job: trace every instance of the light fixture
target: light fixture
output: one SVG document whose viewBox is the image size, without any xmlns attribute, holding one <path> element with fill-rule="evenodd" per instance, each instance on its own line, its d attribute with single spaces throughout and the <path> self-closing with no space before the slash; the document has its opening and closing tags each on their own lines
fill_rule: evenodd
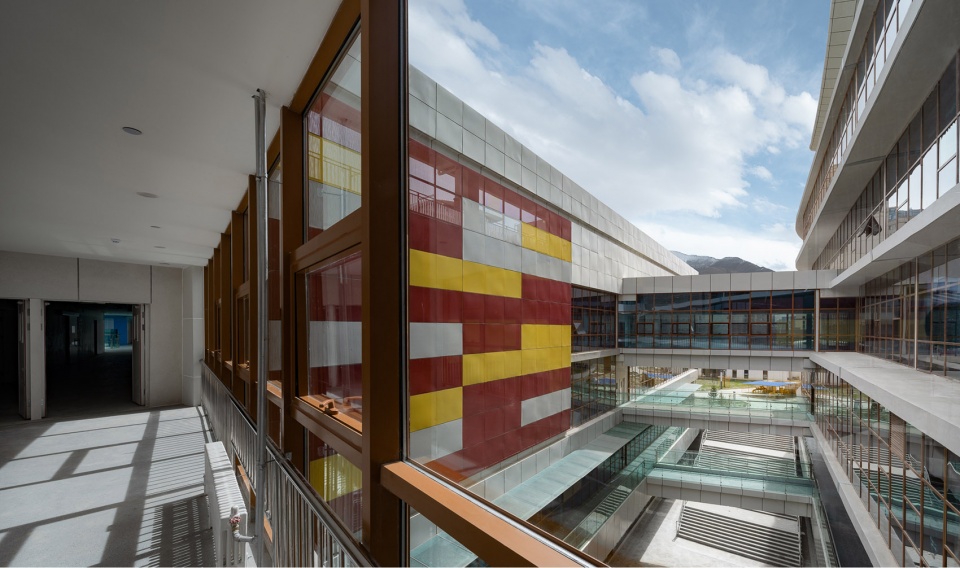
<svg viewBox="0 0 960 568">
<path fill-rule="evenodd" d="M 125 133 L 138 136 L 142 134 L 142 131 L 136 128 L 128 126 L 123 126 L 122 129 Z"/>
<path fill-rule="evenodd" d="M 167 247 L 163 246 L 156 245 L 155 248 L 160 249 L 164 249 Z"/>
<path fill-rule="evenodd" d="M 116 238 L 111 238 L 111 242 L 114 244 L 118 244 L 120 243 L 120 239 Z"/>
<path fill-rule="evenodd" d="M 156 225 L 152 225 L 149 227 L 156 229 L 160 229 L 161 227 Z"/>
<path fill-rule="evenodd" d="M 156 194 L 148 192 L 137 192 L 137 196 L 138 195 L 142 197 L 154 199 L 159 197 Z"/>
</svg>

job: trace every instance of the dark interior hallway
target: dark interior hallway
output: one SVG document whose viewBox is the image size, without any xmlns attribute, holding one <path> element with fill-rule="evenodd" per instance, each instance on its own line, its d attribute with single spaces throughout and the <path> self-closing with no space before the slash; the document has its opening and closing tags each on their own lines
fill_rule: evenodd
<svg viewBox="0 0 960 568">
<path fill-rule="evenodd" d="M 18 377 L 19 362 L 18 355 L 19 345 L 18 322 L 18 300 L 12 300 L 0 299 L 0 423 L 19 419 L 19 411 L 18 404 L 19 398 Z"/>
<path fill-rule="evenodd" d="M 120 315 L 132 313 L 132 307 L 127 305 L 70 303 L 52 302 L 46 306 L 46 328 L 45 332 L 46 352 L 46 417 L 55 418 L 85 414 L 115 413 L 140 409 L 132 400 L 133 349 L 131 343 L 121 344 L 109 341 L 112 320 Z"/>
</svg>

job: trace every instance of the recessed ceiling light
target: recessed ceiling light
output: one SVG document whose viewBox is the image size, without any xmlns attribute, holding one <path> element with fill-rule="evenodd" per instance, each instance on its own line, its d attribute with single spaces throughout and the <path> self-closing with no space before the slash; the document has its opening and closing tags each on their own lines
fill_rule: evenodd
<svg viewBox="0 0 960 568">
<path fill-rule="evenodd" d="M 116 238 L 111 238 L 111 242 L 114 244 L 118 244 L 120 243 L 120 239 Z"/>
<path fill-rule="evenodd" d="M 137 192 L 137 196 L 138 195 L 142 197 L 154 199 L 159 197 L 156 194 L 148 192 Z"/>
<path fill-rule="evenodd" d="M 156 246 L 155 247 L 155 248 L 160 249 L 164 249 L 167 247 L 163 246 L 158 246 L 160 245 Z"/>
<path fill-rule="evenodd" d="M 125 126 L 121 128 L 124 132 L 133 135 L 141 135 L 142 131 L 136 128 L 128 126 Z"/>
<path fill-rule="evenodd" d="M 166 262 L 162 262 L 159 264 L 168 266 L 171 264 Z"/>
<path fill-rule="evenodd" d="M 156 225 L 152 225 L 149 227 L 156 229 L 160 229 L 161 227 Z"/>
</svg>

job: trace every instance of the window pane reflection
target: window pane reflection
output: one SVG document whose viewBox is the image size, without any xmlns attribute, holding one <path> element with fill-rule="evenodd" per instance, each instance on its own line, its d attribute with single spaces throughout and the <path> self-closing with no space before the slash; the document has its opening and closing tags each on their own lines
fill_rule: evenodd
<svg viewBox="0 0 960 568">
<path fill-rule="evenodd" d="M 308 477 L 311 485 L 320 497 L 324 500 L 352 534 L 359 539 L 361 534 L 362 520 L 362 503 L 363 495 L 361 470 L 312 433 L 308 433 Z"/>
<path fill-rule="evenodd" d="M 360 207 L 361 200 L 360 89 L 360 38 L 358 34 L 337 67 L 312 104 L 306 116 L 307 132 L 307 159 L 308 181 L 306 230 L 308 239 L 327 229 Z"/>
<path fill-rule="evenodd" d="M 308 273 L 306 279 L 306 293 L 309 319 L 307 332 L 309 349 L 307 394 L 318 397 L 321 403 L 334 404 L 334 409 L 359 423 L 362 409 L 361 342 L 361 253 L 355 253 Z"/>
</svg>

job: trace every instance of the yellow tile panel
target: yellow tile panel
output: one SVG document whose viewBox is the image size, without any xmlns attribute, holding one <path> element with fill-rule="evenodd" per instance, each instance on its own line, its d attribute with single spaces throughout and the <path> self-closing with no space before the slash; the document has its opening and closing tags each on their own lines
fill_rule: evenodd
<svg viewBox="0 0 960 568">
<path fill-rule="evenodd" d="M 462 261 L 462 281 L 463 291 L 475 293 L 516 298 L 522 298 L 522 273 L 467 261 Z"/>
<path fill-rule="evenodd" d="M 570 241 L 557 236 L 528 224 L 522 222 L 521 229 L 521 242 L 523 247 L 553 257 L 569 262 L 572 260 L 572 246 Z"/>
<path fill-rule="evenodd" d="M 536 349 L 556 347 L 560 347 L 565 345 L 569 346 L 571 341 L 571 329 L 569 325 L 553 325 L 531 324 L 524 324 L 521 328 L 521 345 L 522 349 Z"/>
<path fill-rule="evenodd" d="M 410 285 L 458 291 L 462 290 L 462 285 L 464 274 L 463 260 L 412 249 L 410 249 Z"/>
<path fill-rule="evenodd" d="M 330 456 L 309 461 L 309 474 L 310 482 L 313 487 L 324 500 L 328 502 L 336 498 L 353 492 L 362 488 L 362 471 L 340 454 Z"/>
<path fill-rule="evenodd" d="M 463 374 L 462 378 L 464 386 L 478 384 L 522 375 L 522 362 L 521 351 L 514 351 L 506 351 L 463 355 L 462 359 L 463 369 Z"/>
<path fill-rule="evenodd" d="M 521 365 L 523 375 L 543 372 L 570 366 L 570 347 L 547 347 L 549 348 L 529 349 L 523 349 L 521 356 L 522 360 Z"/>
<path fill-rule="evenodd" d="M 462 418 L 462 387 L 449 389 L 410 396 L 410 431 L 416 431 Z"/>
</svg>

